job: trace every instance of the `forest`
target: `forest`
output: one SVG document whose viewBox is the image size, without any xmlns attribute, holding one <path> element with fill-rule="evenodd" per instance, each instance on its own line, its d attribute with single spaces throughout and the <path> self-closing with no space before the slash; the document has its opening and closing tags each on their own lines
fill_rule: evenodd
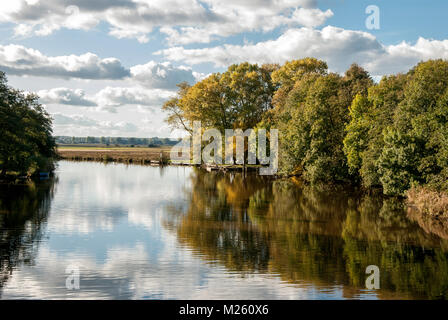
<svg viewBox="0 0 448 320">
<path fill-rule="evenodd" d="M 406 196 L 414 205 L 433 214 L 443 213 L 448 210 L 448 103 L 448 60 L 431 60 L 420 63 L 406 73 L 384 76 L 376 83 L 365 69 L 354 63 L 344 74 L 330 72 L 326 62 L 312 58 L 289 61 L 282 65 L 272 64 L 261 65 L 246 63 L 231 65 L 225 72 L 212 74 L 192 86 L 180 82 L 177 96 L 167 101 L 162 108 L 169 114 L 166 120 L 172 127 L 182 128 L 191 133 L 193 121 L 200 120 L 205 128 L 227 129 L 274 128 L 279 129 L 279 173 L 284 176 L 300 176 L 305 183 L 315 185 L 350 184 L 359 186 L 366 190 L 379 189 L 387 196 Z"/>
</svg>

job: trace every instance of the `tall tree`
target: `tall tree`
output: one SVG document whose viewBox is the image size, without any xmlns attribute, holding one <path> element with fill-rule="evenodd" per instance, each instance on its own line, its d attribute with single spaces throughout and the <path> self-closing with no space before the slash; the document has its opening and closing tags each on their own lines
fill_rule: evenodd
<svg viewBox="0 0 448 320">
<path fill-rule="evenodd" d="M 405 86 L 403 99 L 399 104 L 394 119 L 394 125 L 389 127 L 384 136 L 385 146 L 379 159 L 380 179 L 385 193 L 401 195 L 414 184 L 427 184 L 440 179 L 440 174 L 446 172 L 443 167 L 444 163 L 441 154 L 445 151 L 444 135 L 447 125 L 447 109 L 446 98 L 448 87 L 448 61 L 442 60 L 431 60 L 419 64 L 407 74 L 409 79 Z"/>
<path fill-rule="evenodd" d="M 0 125 L 1 129 L 0 140 L 0 171 L 3 176 L 8 172 L 15 172 L 21 174 L 32 173 L 37 170 L 51 170 L 53 167 L 53 158 L 55 158 L 55 143 L 52 133 L 52 121 L 50 116 L 38 102 L 38 97 L 33 94 L 25 94 L 7 86 L 7 81 L 4 73 L 0 73 Z"/>
<path fill-rule="evenodd" d="M 313 183 L 322 182 L 348 181 L 349 175 L 346 158 L 343 149 L 343 140 L 345 136 L 344 126 L 349 120 L 348 108 L 356 94 L 365 94 L 369 86 L 373 83 L 368 73 L 356 65 L 351 66 L 343 77 L 333 73 L 328 74 L 325 68 L 326 64 L 314 59 L 306 59 L 302 61 L 289 62 L 273 75 L 273 80 L 278 79 L 283 84 L 276 93 L 275 121 L 281 133 L 280 147 L 282 151 L 280 155 L 281 171 L 287 174 L 294 174 L 301 173 L 306 180 Z M 293 86 L 287 78 L 297 79 Z M 296 75 L 290 70 L 298 70 Z M 283 68 L 288 71 L 279 72 Z"/>
<path fill-rule="evenodd" d="M 164 103 L 163 109 L 168 112 L 167 122 L 173 127 L 182 128 L 191 133 L 193 121 L 201 121 L 204 128 L 216 128 L 222 132 L 226 129 L 238 128 L 245 129 L 255 127 L 266 111 L 272 108 L 271 101 L 275 88 L 271 80 L 271 72 L 277 67 L 273 65 L 267 65 L 259 66 L 255 64 L 244 63 L 230 66 L 225 73 L 214 73 L 190 87 L 185 83 L 179 85 L 178 96 Z"/>
<path fill-rule="evenodd" d="M 377 161 L 380 156 L 384 146 L 383 131 L 389 126 L 393 124 L 393 117 L 398 105 L 403 98 L 403 90 L 406 83 L 407 76 L 400 74 L 383 78 L 378 85 L 374 85 L 369 88 L 368 96 L 358 93 L 349 108 L 350 120 L 346 127 L 346 136 L 344 140 L 344 151 L 347 157 L 347 162 L 351 173 L 355 176 L 359 174 L 362 184 L 367 187 L 381 186 L 379 170 Z"/>
</svg>

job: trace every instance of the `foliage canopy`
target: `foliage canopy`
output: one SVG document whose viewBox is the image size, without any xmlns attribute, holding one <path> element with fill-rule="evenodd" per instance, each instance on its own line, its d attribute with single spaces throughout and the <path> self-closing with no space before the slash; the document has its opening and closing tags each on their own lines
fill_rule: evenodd
<svg viewBox="0 0 448 320">
<path fill-rule="evenodd" d="M 33 94 L 25 94 L 9 87 L 4 73 L 0 72 L 0 126 L 1 130 L 0 139 L 0 175 L 4 176 L 8 173 L 13 173 L 22 175 L 27 174 L 31 174 L 39 170 L 48 171 L 53 170 L 53 160 L 55 157 L 55 143 L 52 133 L 52 120 L 46 111 L 38 102 L 38 97 Z"/>
<path fill-rule="evenodd" d="M 285 175 L 301 175 L 305 181 L 313 184 L 345 182 L 360 184 L 367 188 L 381 187 L 386 195 L 402 195 L 413 186 L 426 185 L 438 190 L 448 191 L 448 60 L 431 60 L 422 62 L 405 74 L 385 76 L 376 84 L 364 69 L 354 63 L 343 75 L 329 72 L 326 62 L 312 58 L 287 61 L 284 65 L 265 65 L 261 66 L 245 63 L 230 66 L 226 72 L 213 74 L 192 86 L 182 83 L 177 97 L 166 102 L 164 108 L 168 113 L 167 122 L 174 127 L 181 127 L 190 132 L 192 121 L 201 120 L 204 127 L 212 127 L 221 130 L 233 128 L 278 128 L 280 136 L 280 172 Z"/>
</svg>

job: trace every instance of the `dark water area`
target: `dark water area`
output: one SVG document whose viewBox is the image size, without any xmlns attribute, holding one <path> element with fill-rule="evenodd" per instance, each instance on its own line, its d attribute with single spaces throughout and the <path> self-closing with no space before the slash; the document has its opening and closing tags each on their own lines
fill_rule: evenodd
<svg viewBox="0 0 448 320">
<path fill-rule="evenodd" d="M 439 299 L 448 297 L 448 236 L 443 230 L 423 219 L 398 200 L 356 193 L 350 190 L 324 190 L 303 186 L 293 180 L 273 180 L 254 175 L 226 174 L 185 167 L 163 167 L 60 161 L 54 178 L 24 186 L 0 185 L 0 299 L 300 299 Z M 380 289 L 366 289 L 366 268 L 370 265 L 378 266 L 380 273 Z M 67 288 L 67 279 L 75 269 L 79 271 L 79 288 Z"/>
</svg>

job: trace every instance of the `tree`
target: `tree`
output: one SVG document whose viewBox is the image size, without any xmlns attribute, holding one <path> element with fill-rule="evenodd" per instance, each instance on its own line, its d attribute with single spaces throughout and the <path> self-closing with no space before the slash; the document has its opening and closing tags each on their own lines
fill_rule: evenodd
<svg viewBox="0 0 448 320">
<path fill-rule="evenodd" d="M 384 138 L 386 145 L 378 161 L 379 168 L 381 175 L 380 179 L 385 193 L 401 195 L 413 185 L 418 184 L 436 184 L 440 188 L 440 175 L 447 173 L 444 158 L 446 148 L 445 143 L 445 135 L 447 124 L 447 108 L 446 99 L 448 87 L 448 61 L 440 60 L 432 60 L 420 63 L 408 73 L 408 80 L 405 87 L 403 100 L 399 104 L 394 116 L 394 123 L 385 134 Z"/>
<path fill-rule="evenodd" d="M 273 79 L 279 81 L 282 85 L 275 94 L 276 102 L 274 120 L 281 133 L 280 147 L 282 151 L 280 155 L 280 161 L 281 171 L 286 174 L 294 174 L 301 173 L 306 180 L 313 183 L 322 182 L 349 181 L 349 175 L 346 157 L 343 151 L 344 128 L 349 119 L 348 108 L 356 94 L 365 94 L 369 86 L 373 83 L 368 73 L 356 65 L 351 66 L 343 77 L 333 73 L 328 74 L 325 68 L 326 64 L 318 60 L 308 58 L 303 61 L 289 62 L 273 75 Z M 287 78 L 297 79 L 293 86 Z M 295 75 L 292 70 L 297 70 Z"/>
<path fill-rule="evenodd" d="M 273 65 L 267 65 L 259 66 L 255 64 L 244 63 L 230 66 L 225 73 L 215 73 L 190 87 L 185 83 L 179 84 L 178 96 L 164 103 L 163 109 L 168 112 L 167 122 L 174 128 L 182 128 L 191 133 L 193 121 L 201 121 L 204 128 L 215 128 L 223 132 L 227 129 L 238 128 L 245 129 L 255 127 L 262 118 L 264 113 L 272 107 L 271 101 L 275 88 L 272 83 L 270 73 L 277 67 Z"/>
<path fill-rule="evenodd" d="M 2 177 L 8 173 L 29 174 L 39 170 L 43 170 L 48 171 L 53 169 L 53 160 L 56 156 L 55 149 L 55 141 L 52 135 L 52 119 L 38 102 L 38 97 L 33 94 L 25 94 L 17 90 L 8 87 L 6 78 L 4 74 L 0 72 L 0 125 L 1 129 L 0 142 L 0 170 Z"/>
<path fill-rule="evenodd" d="M 165 121 L 173 128 L 183 129 L 191 134 L 192 132 L 192 128 L 188 126 L 188 125 L 185 113 L 181 106 L 179 104 L 179 100 L 183 98 L 186 94 L 190 86 L 187 82 L 183 82 L 178 84 L 178 92 L 177 97 L 170 99 L 163 104 L 162 108 L 168 115 Z"/>
<path fill-rule="evenodd" d="M 403 91 L 407 76 L 401 74 L 394 76 L 384 77 L 378 85 L 371 86 L 368 90 L 368 96 L 357 94 L 349 109 L 350 121 L 346 126 L 346 136 L 344 139 L 344 151 L 347 157 L 347 163 L 349 167 L 350 173 L 360 178 L 363 185 L 368 188 L 381 185 L 378 165 L 378 161 L 384 146 L 383 132 L 386 127 L 393 124 L 393 116 L 399 103 L 403 98 Z"/>
<path fill-rule="evenodd" d="M 278 114 L 285 105 L 292 90 L 297 87 L 297 83 L 299 82 L 307 75 L 313 74 L 318 75 L 326 75 L 328 71 L 328 67 L 325 62 L 314 58 L 305 58 L 305 59 L 289 61 L 272 73 L 272 80 L 277 87 L 273 99 L 273 103 Z"/>
</svg>

